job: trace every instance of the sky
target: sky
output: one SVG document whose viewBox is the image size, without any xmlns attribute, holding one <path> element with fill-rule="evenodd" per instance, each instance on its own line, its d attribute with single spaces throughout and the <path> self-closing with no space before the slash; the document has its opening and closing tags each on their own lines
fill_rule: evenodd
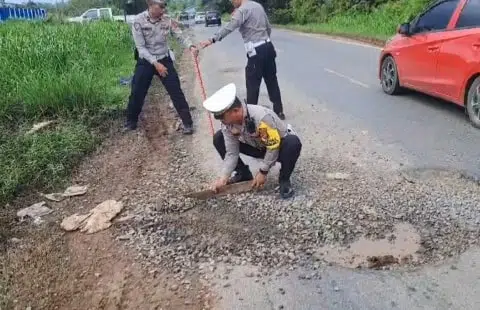
<svg viewBox="0 0 480 310">
<path fill-rule="evenodd" d="M 20 4 L 28 2 L 28 0 L 8 0 L 4 1 L 7 3 L 11 3 Z M 33 2 L 38 3 L 49 3 L 53 4 L 57 1 L 59 2 L 62 0 L 38 0 Z"/>
</svg>

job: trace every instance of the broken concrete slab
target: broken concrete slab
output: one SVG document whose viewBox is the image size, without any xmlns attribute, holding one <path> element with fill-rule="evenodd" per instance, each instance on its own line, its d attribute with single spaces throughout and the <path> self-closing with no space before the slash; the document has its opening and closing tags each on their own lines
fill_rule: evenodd
<svg viewBox="0 0 480 310">
<path fill-rule="evenodd" d="M 62 194 L 64 193 L 52 193 L 50 194 L 42 194 L 42 196 L 51 201 L 59 202 L 63 201 L 66 197 Z"/>
<path fill-rule="evenodd" d="M 21 220 L 19 221 L 24 221 L 26 217 L 29 217 L 33 219 L 36 223 L 40 223 L 42 221 L 38 220 L 41 216 L 47 215 L 54 211 L 47 207 L 45 201 L 42 201 L 26 208 L 22 209 L 17 212 L 17 217 Z"/>
<path fill-rule="evenodd" d="M 123 210 L 123 204 L 114 200 L 107 200 L 98 205 L 94 208 L 87 214 L 84 215 L 74 214 L 66 218 L 62 221 L 61 226 L 64 230 L 69 231 L 74 231 L 80 229 L 80 231 L 88 234 L 92 234 L 109 228 L 112 224 L 111 220 Z"/>
<path fill-rule="evenodd" d="M 68 187 L 63 194 L 63 196 L 68 197 L 84 195 L 86 193 L 88 189 L 88 185 L 82 186 L 77 185 L 73 185 L 73 186 Z"/>
<path fill-rule="evenodd" d="M 86 219 L 87 219 L 92 215 L 89 213 L 84 215 L 74 214 L 64 219 L 61 224 L 62 229 L 66 230 L 67 231 L 74 231 L 80 228 Z"/>
<path fill-rule="evenodd" d="M 62 193 L 61 193 L 42 194 L 42 196 L 51 201 L 60 202 L 69 197 L 80 196 L 86 194 L 86 193 L 88 189 L 88 185 L 83 186 L 75 185 L 74 185 L 69 187 Z"/>
</svg>

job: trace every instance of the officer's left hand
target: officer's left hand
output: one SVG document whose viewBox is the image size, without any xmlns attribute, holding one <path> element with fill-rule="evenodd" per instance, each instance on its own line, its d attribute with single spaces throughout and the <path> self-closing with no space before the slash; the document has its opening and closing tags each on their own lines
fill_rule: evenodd
<svg viewBox="0 0 480 310">
<path fill-rule="evenodd" d="M 190 49 L 190 50 L 195 58 L 196 57 L 197 57 L 199 53 L 199 51 L 195 46 L 191 46 Z"/>
<path fill-rule="evenodd" d="M 257 189 L 262 189 L 266 181 L 266 175 L 263 174 L 259 172 L 255 175 L 255 177 L 252 183 L 252 188 Z"/>
</svg>

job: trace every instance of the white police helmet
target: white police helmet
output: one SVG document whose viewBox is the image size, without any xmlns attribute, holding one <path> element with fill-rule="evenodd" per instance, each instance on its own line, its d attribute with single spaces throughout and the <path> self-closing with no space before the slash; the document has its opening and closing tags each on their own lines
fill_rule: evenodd
<svg viewBox="0 0 480 310">
<path fill-rule="evenodd" d="M 232 106 L 236 98 L 236 87 L 234 83 L 230 83 L 223 87 L 217 91 L 203 102 L 204 108 L 210 112 L 216 115 L 222 114 Z"/>
</svg>

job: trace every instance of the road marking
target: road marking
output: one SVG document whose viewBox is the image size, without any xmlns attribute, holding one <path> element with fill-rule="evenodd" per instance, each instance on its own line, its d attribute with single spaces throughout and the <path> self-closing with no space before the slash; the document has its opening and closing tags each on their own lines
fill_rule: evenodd
<svg viewBox="0 0 480 310">
<path fill-rule="evenodd" d="M 382 48 L 369 43 L 357 41 L 353 39 L 337 37 L 324 34 L 308 33 L 293 30 L 289 29 L 281 28 L 279 29 L 285 30 L 289 32 L 292 32 L 298 35 L 316 38 L 319 39 L 323 39 L 336 42 L 339 43 L 358 46 L 362 47 L 373 48 L 371 49 L 381 50 Z"/>
<path fill-rule="evenodd" d="M 326 68 L 324 68 L 325 71 L 343 78 L 348 80 L 352 83 L 360 86 L 366 88 L 370 88 L 370 86 L 357 80 L 342 74 L 330 69 Z"/>
</svg>

